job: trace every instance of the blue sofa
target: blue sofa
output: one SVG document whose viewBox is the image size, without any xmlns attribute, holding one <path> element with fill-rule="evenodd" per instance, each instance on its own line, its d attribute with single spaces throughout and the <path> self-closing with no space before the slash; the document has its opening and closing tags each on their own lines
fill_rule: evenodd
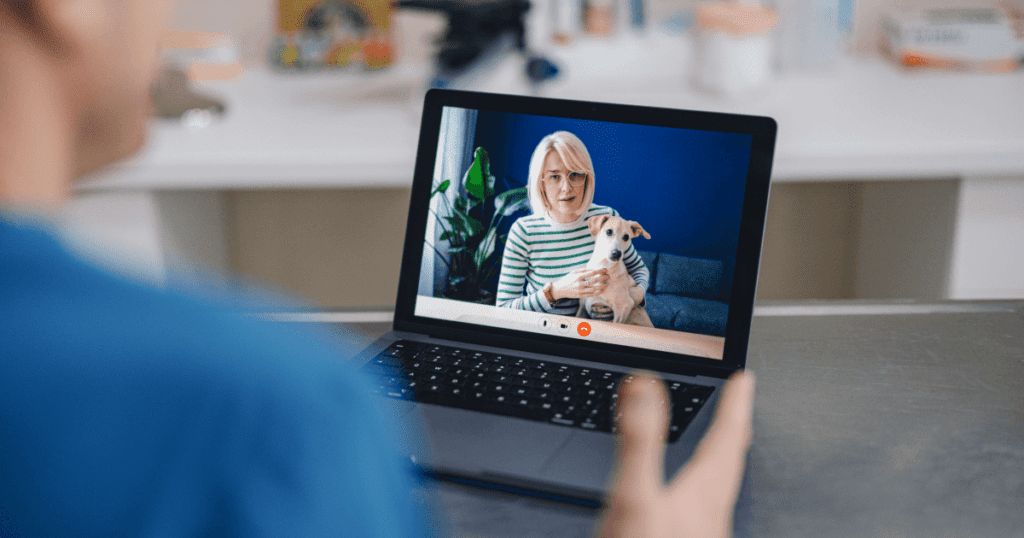
<svg viewBox="0 0 1024 538">
<path fill-rule="evenodd" d="M 657 252 L 637 251 L 651 273 L 651 284 L 646 296 L 646 309 L 654 326 L 659 328 L 719 336 L 725 336 L 728 313 L 729 285 L 723 285 L 723 261 L 697 258 Z"/>
</svg>

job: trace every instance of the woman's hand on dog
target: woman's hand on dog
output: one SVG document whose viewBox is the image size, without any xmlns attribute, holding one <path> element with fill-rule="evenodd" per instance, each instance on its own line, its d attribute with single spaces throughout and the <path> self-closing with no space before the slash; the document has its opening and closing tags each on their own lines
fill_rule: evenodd
<svg viewBox="0 0 1024 538">
<path fill-rule="evenodd" d="M 606 267 L 597 269 L 576 269 L 552 284 L 552 295 L 557 300 L 568 298 L 580 299 L 602 295 L 610 279 Z"/>
<path fill-rule="evenodd" d="M 661 538 L 678 537 L 725 538 L 731 535 L 733 516 L 752 434 L 752 409 L 754 382 L 751 373 L 737 372 L 723 388 L 713 422 L 689 462 L 666 484 L 664 480 L 664 455 L 669 423 L 668 395 L 663 383 L 649 374 L 638 374 L 620 387 L 618 434 L 613 481 L 595 533 L 600 538 Z"/>
</svg>

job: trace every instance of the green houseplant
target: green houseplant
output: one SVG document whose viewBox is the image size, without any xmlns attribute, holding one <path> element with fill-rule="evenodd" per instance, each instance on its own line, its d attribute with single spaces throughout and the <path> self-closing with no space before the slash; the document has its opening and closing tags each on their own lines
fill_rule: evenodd
<svg viewBox="0 0 1024 538">
<path fill-rule="evenodd" d="M 501 231 L 506 220 L 528 207 L 527 191 L 526 187 L 513 188 L 495 195 L 495 178 L 491 173 L 488 153 L 481 147 L 475 149 L 474 158 L 461 183 L 464 195 L 460 193 L 453 201 L 445 194 L 452 186 L 451 179 L 445 179 L 434 185 L 431 197 L 439 197 L 443 202 L 437 206 L 439 211 L 430 210 L 442 231 L 438 242 L 449 242 L 445 253 L 430 241 L 425 241 L 447 267 L 448 278 L 441 293 L 448 298 L 481 303 L 494 304 L 496 295 L 485 284 L 499 272 L 507 233 Z"/>
</svg>

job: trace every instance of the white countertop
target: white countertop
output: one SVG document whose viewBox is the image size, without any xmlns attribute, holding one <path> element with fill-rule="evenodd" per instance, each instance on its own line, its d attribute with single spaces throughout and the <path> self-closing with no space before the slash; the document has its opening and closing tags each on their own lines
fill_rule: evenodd
<svg viewBox="0 0 1024 538">
<path fill-rule="evenodd" d="M 692 90 L 686 78 L 691 55 L 687 39 L 653 32 L 641 37 L 625 36 L 609 39 L 586 39 L 572 47 L 549 51 L 566 74 L 543 89 L 544 96 L 657 106 L 766 115 L 778 120 L 779 137 L 773 174 L 774 181 L 929 178 L 967 176 L 1024 176 L 1024 74 L 963 74 L 939 72 L 905 72 L 879 60 L 845 59 L 830 72 L 780 75 L 764 92 L 742 99 L 712 96 Z M 341 187 L 399 187 L 411 185 L 422 95 L 429 72 L 427 66 L 398 64 L 386 72 L 371 74 L 356 73 L 280 74 L 258 66 L 233 81 L 205 85 L 227 100 L 228 114 L 208 127 L 191 131 L 176 122 L 155 121 L 146 150 L 132 162 L 79 185 L 80 190 L 164 190 Z M 512 58 L 500 64 L 478 89 L 509 93 L 528 93 L 518 76 L 521 64 Z"/>
</svg>

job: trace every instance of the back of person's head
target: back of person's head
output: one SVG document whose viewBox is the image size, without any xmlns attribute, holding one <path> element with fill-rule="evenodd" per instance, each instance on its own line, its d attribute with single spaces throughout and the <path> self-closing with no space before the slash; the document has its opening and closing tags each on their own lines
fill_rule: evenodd
<svg viewBox="0 0 1024 538">
<path fill-rule="evenodd" d="M 33 114 L 36 121 L 52 125 L 54 146 L 65 145 L 71 158 L 65 176 L 78 176 L 135 153 L 145 140 L 146 119 L 150 110 L 149 89 L 159 66 L 158 42 L 175 2 L 171 0 L 0 0 L 0 119 L 3 123 L 2 141 L 13 147 L 19 134 L 14 132 L 21 124 L 18 114 Z"/>
</svg>

